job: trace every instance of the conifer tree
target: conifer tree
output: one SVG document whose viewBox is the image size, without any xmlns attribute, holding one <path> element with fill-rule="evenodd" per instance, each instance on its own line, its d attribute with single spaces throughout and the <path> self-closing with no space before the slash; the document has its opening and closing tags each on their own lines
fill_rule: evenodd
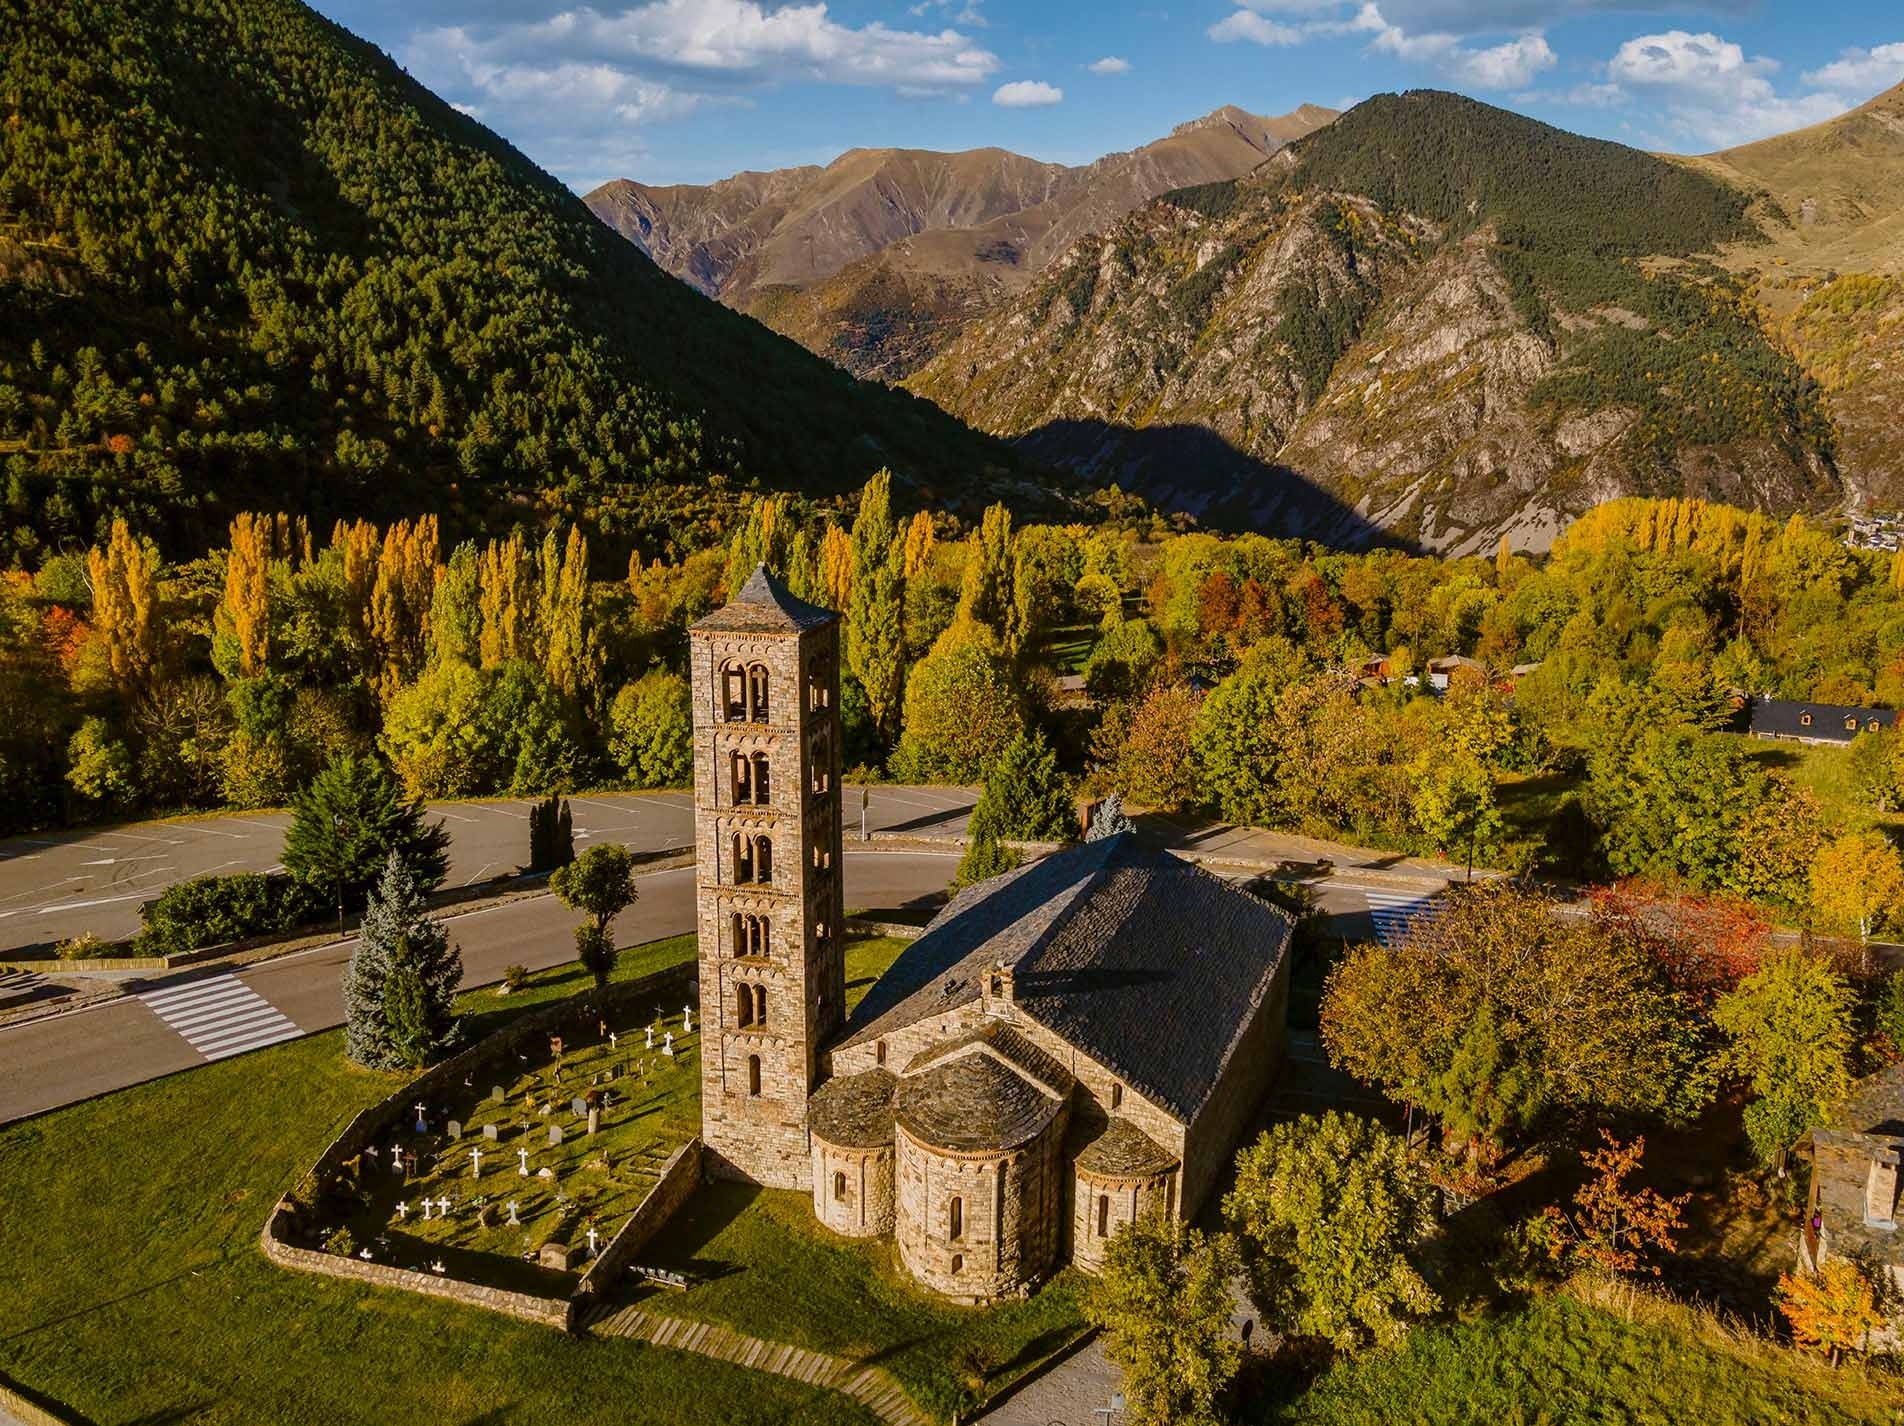
<svg viewBox="0 0 1904 1426">
<path fill-rule="evenodd" d="M 1093 842 L 1107 839 L 1135 829 L 1134 824 L 1124 810 L 1122 799 L 1118 793 L 1112 792 L 1099 803 L 1092 815 L 1086 834 L 1086 841 Z"/>
<path fill-rule="evenodd" d="M 426 916 L 422 890 L 400 855 L 393 849 L 368 904 L 357 943 L 342 982 L 346 1012 L 346 1053 L 351 1060 L 372 1069 L 418 1068 L 441 1055 L 455 1039 L 454 997 L 462 976 L 461 956 L 441 926 Z"/>
<path fill-rule="evenodd" d="M 1020 732 L 986 772 L 984 790 L 970 818 L 970 835 L 1024 841 L 1065 841 L 1076 836 L 1072 787 L 1058 767 L 1054 754 L 1040 731 Z"/>
<path fill-rule="evenodd" d="M 294 801 L 292 822 L 286 832 L 281 859 L 287 873 L 308 886 L 316 897 L 355 904 L 372 884 L 388 855 L 398 855 L 418 884 L 426 890 L 439 884 L 447 872 L 448 835 L 441 824 L 426 823 L 421 803 L 404 799 L 395 778 L 374 758 L 344 756 L 331 763 Z"/>
</svg>

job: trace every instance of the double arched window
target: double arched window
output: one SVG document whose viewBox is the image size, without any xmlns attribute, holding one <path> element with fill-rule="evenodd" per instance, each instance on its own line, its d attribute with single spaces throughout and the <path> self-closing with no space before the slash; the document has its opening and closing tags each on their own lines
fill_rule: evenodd
<svg viewBox="0 0 1904 1426">
<path fill-rule="evenodd" d="M 734 751 L 730 756 L 732 787 L 732 802 L 736 805 L 768 805 L 771 801 L 771 786 L 769 760 L 766 753 Z"/>
<path fill-rule="evenodd" d="M 831 698 L 833 663 L 829 655 L 817 655 L 808 661 L 808 682 L 809 712 L 819 712 L 830 706 Z"/>
<path fill-rule="evenodd" d="M 735 987 L 736 992 L 737 1028 L 746 1029 L 760 1029 L 765 1027 L 767 1019 L 767 992 L 764 986 L 740 981 Z"/>
<path fill-rule="evenodd" d="M 733 879 L 736 884 L 770 884 L 772 880 L 772 849 L 770 837 L 765 834 L 735 832 L 732 839 Z"/>
<path fill-rule="evenodd" d="M 732 918 L 732 954 L 737 957 L 767 957 L 770 953 L 770 923 L 765 915 L 735 912 Z"/>
<path fill-rule="evenodd" d="M 764 663 L 743 664 L 730 661 L 721 667 L 723 721 L 765 723 L 769 716 L 769 671 Z"/>
</svg>

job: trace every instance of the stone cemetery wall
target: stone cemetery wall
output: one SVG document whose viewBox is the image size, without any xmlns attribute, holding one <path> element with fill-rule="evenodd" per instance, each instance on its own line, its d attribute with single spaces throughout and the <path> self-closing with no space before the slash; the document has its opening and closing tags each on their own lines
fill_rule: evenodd
<svg viewBox="0 0 1904 1426">
<path fill-rule="evenodd" d="M 600 1296 L 703 1182 L 703 1142 L 697 1135 L 677 1150 L 662 1167 L 658 1181 L 585 1272 L 575 1293 L 577 1301 Z"/>
<path fill-rule="evenodd" d="M 573 1025 L 592 1027 L 592 1015 L 575 996 L 522 1016 L 510 1025 L 420 1075 L 378 1103 L 360 1112 L 318 1159 L 297 1192 L 307 1202 L 317 1200 L 319 1187 L 347 1173 L 349 1164 L 396 1125 L 408 1125 L 408 1105 L 451 1089 L 463 1093 L 466 1078 L 481 1082 L 485 1069 L 513 1060 L 518 1045 Z M 572 1326 L 576 1303 L 567 1297 L 549 1298 L 482 1286 L 297 1246 L 297 1206 L 290 1198 L 280 1200 L 265 1224 L 260 1243 L 267 1257 L 282 1266 L 422 1293 L 564 1329 Z M 696 968 L 691 963 L 665 969 L 635 981 L 610 986 L 603 1000 L 608 1011 L 665 995 L 684 994 Z M 650 1221 L 649 1207 L 664 1186 L 679 1194 L 674 1207 L 700 1177 L 700 1143 L 698 1138 L 668 1161 L 662 1180 L 630 1219 Z M 694 1173 L 677 1170 L 691 1159 Z M 666 1217 L 653 1218 L 649 1233 Z"/>
<path fill-rule="evenodd" d="M 571 1327 L 576 1304 L 567 1297 L 551 1298 L 470 1283 L 426 1273 L 300 1247 L 285 1241 L 291 1212 L 281 1203 L 267 1222 L 261 1241 L 266 1256 L 281 1266 L 386 1287 L 392 1287 L 498 1312 L 521 1320 L 566 1330 Z"/>
</svg>

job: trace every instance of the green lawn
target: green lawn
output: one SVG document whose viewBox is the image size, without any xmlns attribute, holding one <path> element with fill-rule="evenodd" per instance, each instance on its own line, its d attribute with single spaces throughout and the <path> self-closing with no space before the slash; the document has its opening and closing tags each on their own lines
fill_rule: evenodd
<svg viewBox="0 0 1904 1426">
<path fill-rule="evenodd" d="M 297 1181 L 336 1131 L 400 1080 L 346 1066 L 336 1031 L 186 1072 L 0 1130 L 0 1374 L 31 1392 L 67 1404 L 97 1426 L 230 1423 L 234 1426 L 406 1426 L 650 1423 L 661 1426 L 737 1423 L 872 1423 L 872 1417 L 850 1400 L 771 1376 L 625 1341 L 576 1339 L 474 1309 L 280 1269 L 264 1260 L 256 1241 L 270 1203 Z M 503 1000 L 486 991 L 465 998 L 484 1033 L 543 1001 L 583 989 L 584 976 L 543 972 L 536 987 Z M 693 954 L 690 936 L 628 954 L 617 978 L 631 978 Z"/>
<path fill-rule="evenodd" d="M 842 1240 L 815 1223 L 809 1195 L 720 1184 L 708 1186 L 671 1225 L 659 1260 L 698 1279 L 688 1291 L 653 1290 L 639 1295 L 645 1309 L 723 1324 L 743 1332 L 856 1359 L 873 1358 L 893 1374 L 919 1405 L 941 1420 L 960 1408 L 968 1361 L 984 1374 L 987 1391 L 996 1391 L 1075 1337 L 1080 1330 L 1076 1273 L 1062 1273 L 1025 1301 L 984 1309 L 955 1306 L 917 1286 L 901 1266 L 889 1240 Z"/>
<path fill-rule="evenodd" d="M 1860 831 L 1877 826 L 1895 835 L 1904 833 L 1904 815 L 1876 813 L 1857 793 L 1850 774 L 1849 747 L 1834 746 L 1806 746 L 1736 735 L 1743 749 L 1764 767 L 1780 772 L 1816 795 L 1829 827 Z"/>
<path fill-rule="evenodd" d="M 1471 1423 L 1534 1426 L 1538 1423 L 1630 1423 L 1634 1426 L 1769 1426 L 1775 1423 L 1895 1423 L 1902 1408 L 1897 1379 L 1853 1368 L 1834 1372 L 1774 1346 L 1728 1332 L 1691 1309 L 1646 1300 L 1610 1311 L 1558 1293 L 1517 1311 L 1415 1331 L 1400 1350 L 1337 1363 L 1306 1389 L 1272 1372 L 1252 1393 L 1243 1417 L 1260 1426 L 1369 1426 L 1467 1426 Z"/>
<path fill-rule="evenodd" d="M 1054 628 L 1046 637 L 1044 651 L 1053 668 L 1060 674 L 1080 672 L 1085 662 L 1099 641 L 1101 630 L 1097 624 L 1085 623 Z"/>
</svg>

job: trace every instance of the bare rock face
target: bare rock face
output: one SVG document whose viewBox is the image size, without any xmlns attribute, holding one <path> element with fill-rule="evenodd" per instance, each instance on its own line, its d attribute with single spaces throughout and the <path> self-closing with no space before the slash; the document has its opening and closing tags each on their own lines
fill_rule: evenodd
<svg viewBox="0 0 1904 1426">
<path fill-rule="evenodd" d="M 648 254 L 663 269 L 860 375 L 897 379 L 920 366 L 970 320 L 1020 292 L 1053 259 L 1161 192 L 1246 174 L 1288 142 L 1332 120 L 1334 112 L 1307 104 L 1288 115 L 1263 118 L 1228 105 L 1144 147 L 1070 168 L 995 149 L 950 153 L 889 149 L 850 150 L 830 165 L 737 175 L 710 186 L 655 187 L 617 179 L 586 196 L 596 215 Z"/>
</svg>

